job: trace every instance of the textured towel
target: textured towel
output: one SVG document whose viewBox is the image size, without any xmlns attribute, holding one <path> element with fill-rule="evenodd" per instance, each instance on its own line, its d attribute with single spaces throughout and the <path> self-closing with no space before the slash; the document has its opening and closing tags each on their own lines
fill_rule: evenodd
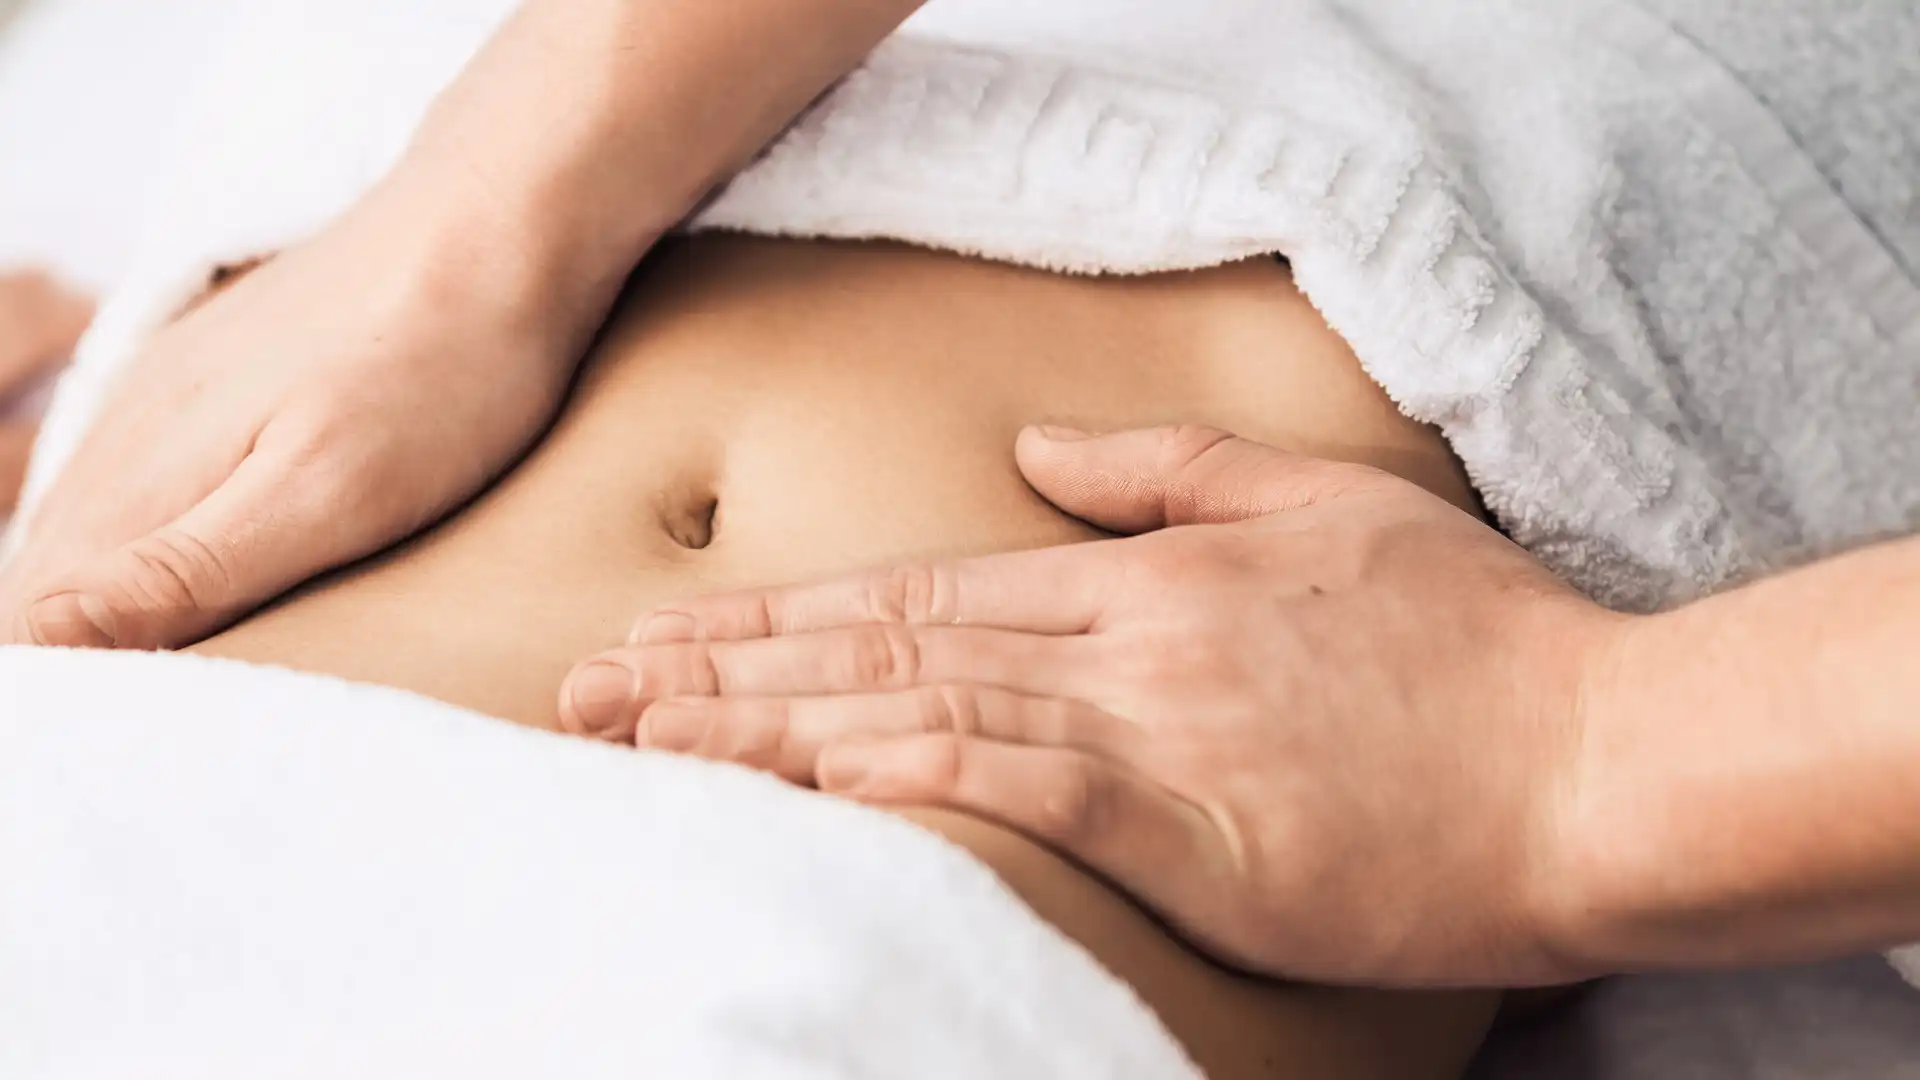
<svg viewBox="0 0 1920 1080">
<path fill-rule="evenodd" d="M 188 656 L 0 648 L 0 1032 L 0 1076 L 13 1080 L 413 1077 L 836 1080 L 878 1077 L 1191 1080 L 1199 1075 L 1131 990 L 1022 905 L 987 869 L 942 840 L 887 815 L 800 790 L 759 773 L 529 731 L 396 691 Z"/>
<path fill-rule="evenodd" d="M 1816 0 L 1770 0 L 1734 15 L 1678 0 L 1656 4 L 1677 27 L 1624 0 L 1428 2 L 1414 0 L 936 0 L 691 223 L 792 236 L 887 237 L 1069 271 L 1137 272 L 1206 265 L 1263 252 L 1285 252 L 1301 287 L 1406 413 L 1442 428 L 1507 531 L 1574 583 L 1616 607 L 1646 609 L 1694 597 L 1736 579 L 1920 524 L 1920 288 L 1913 279 L 1915 117 L 1876 112 L 1884 124 L 1819 123 L 1816 107 L 1871 93 L 1908 101 L 1920 74 L 1910 5 L 1858 5 L 1829 32 L 1807 14 Z M 313 3 L 258 6 L 208 79 L 196 159 L 120 303 L 110 306 L 50 421 L 28 497 L 43 489 L 114 369 L 216 260 L 284 244 L 336 212 L 397 154 L 425 102 L 499 17 L 505 2 Z M 1848 77 L 1774 79 L 1781 93 L 1755 93 L 1782 40 L 1832 41 L 1864 43 Z M 1787 15 L 1799 38 L 1754 33 L 1720 62 L 1695 37 Z"/>
</svg>

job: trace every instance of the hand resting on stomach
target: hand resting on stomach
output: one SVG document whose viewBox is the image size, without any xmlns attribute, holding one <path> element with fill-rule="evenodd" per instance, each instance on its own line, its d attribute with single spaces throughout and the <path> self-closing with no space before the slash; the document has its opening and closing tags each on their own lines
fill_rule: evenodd
<svg viewBox="0 0 1920 1080">
<path fill-rule="evenodd" d="M 1290 449 L 1385 467 L 1471 507 L 1473 495 L 1441 438 L 1400 415 L 1272 259 L 1153 278 L 1070 278 L 883 244 L 831 244 L 713 236 L 674 243 L 637 273 L 553 430 L 520 465 L 476 501 L 419 538 L 304 588 L 194 650 L 409 689 L 517 723 L 556 727 L 556 690 L 574 662 L 623 639 L 637 611 L 698 593 L 819 577 L 886 562 L 1077 542 L 1099 534 L 1046 505 L 1020 480 L 1011 451 L 1023 424 L 1055 422 L 1096 430 L 1188 422 L 1209 424 Z M 1137 988 L 1212 1076 L 1437 1077 L 1458 1075 L 1494 1008 L 1485 995 L 1394 995 L 1281 986 L 1226 972 L 1191 954 L 1135 908 L 1075 867 L 1002 828 L 940 811 L 906 815 L 974 852 L 1029 902 Z"/>
</svg>

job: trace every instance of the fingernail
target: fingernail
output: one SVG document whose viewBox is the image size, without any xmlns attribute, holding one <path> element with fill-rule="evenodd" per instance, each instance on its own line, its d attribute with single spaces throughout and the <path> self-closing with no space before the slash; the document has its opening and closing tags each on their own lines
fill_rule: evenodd
<svg viewBox="0 0 1920 1080">
<path fill-rule="evenodd" d="M 596 661 L 580 669 L 568 680 L 567 697 L 571 714 L 579 729 L 588 734 L 595 734 L 618 725 L 629 704 L 636 696 L 638 679 L 631 669 L 611 661 Z"/>
<path fill-rule="evenodd" d="M 81 593 L 65 593 L 43 599 L 32 606 L 27 613 L 28 634 L 36 645 L 57 647 L 105 649 L 114 647 L 117 641 L 115 620 L 110 609 L 97 596 Z"/>
<path fill-rule="evenodd" d="M 1083 441 L 1093 438 L 1091 434 L 1083 430 L 1066 426 L 1048 425 L 1036 425 L 1034 430 L 1045 439 L 1056 442 L 1068 442 Z"/>
<path fill-rule="evenodd" d="M 683 613 L 667 612 L 651 615 L 641 620 L 630 635 L 629 643 L 649 645 L 693 642 L 697 640 L 697 624 L 693 617 Z"/>
<path fill-rule="evenodd" d="M 673 752 L 684 752 L 697 747 L 706 727 L 698 704 L 662 701 L 651 705 L 642 716 L 636 734 L 636 746 Z"/>
<path fill-rule="evenodd" d="M 871 770 L 863 755 L 856 752 L 833 753 L 829 751 L 823 753 L 818 761 L 816 780 L 820 788 L 847 794 L 857 794 L 868 778 Z"/>
</svg>

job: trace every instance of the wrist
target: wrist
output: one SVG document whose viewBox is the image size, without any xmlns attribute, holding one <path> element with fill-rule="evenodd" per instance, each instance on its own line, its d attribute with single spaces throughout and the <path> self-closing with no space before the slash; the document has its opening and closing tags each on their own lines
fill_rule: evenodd
<svg viewBox="0 0 1920 1080">
<path fill-rule="evenodd" d="M 476 324 L 502 344 L 512 341 L 571 365 L 603 322 L 626 273 L 595 274 L 582 267 L 567 238 L 548 229 L 537 208 L 515 205 L 502 192 L 481 190 L 474 178 L 424 162 L 407 161 L 371 190 L 335 227 L 347 242 L 379 259 L 393 276 L 393 294 L 411 310 L 440 312 Z"/>
<path fill-rule="evenodd" d="M 1582 603 L 1572 625 L 1541 636 L 1558 653 L 1561 692 L 1551 721 L 1561 723 L 1559 753 L 1546 765 L 1537 817 L 1546 824 L 1537 843 L 1530 919 L 1550 966 L 1568 982 L 1615 974 L 1629 963 L 1615 946 L 1616 922 L 1627 917 L 1635 902 L 1620 891 L 1635 889 L 1622 863 L 1637 846 L 1620 834 L 1634 825 L 1620 813 L 1615 793 L 1636 783 L 1625 775 L 1632 761 L 1618 753 L 1622 739 L 1621 718 L 1635 712 L 1631 690 L 1636 679 L 1649 677 L 1639 669 L 1659 616 L 1622 615 Z"/>
<path fill-rule="evenodd" d="M 413 174 L 461 191 L 530 257 L 541 281 L 557 286 L 555 299 L 598 317 L 648 248 L 721 184 L 914 9 L 922 0 L 745 0 L 719 5 L 700 0 L 527 0 L 433 105 L 407 151 L 398 180 Z"/>
<path fill-rule="evenodd" d="M 1580 748 L 1561 833 L 1561 880 L 1553 939 L 1572 976 L 1587 978 L 1729 960 L 1742 937 L 1737 928 L 1758 904 L 1754 881 L 1738 866 L 1743 845 L 1742 805 L 1753 792 L 1739 748 L 1713 722 L 1732 705 L 1714 680 L 1697 677 L 1710 664 L 1720 633 L 1711 612 L 1696 606 L 1662 614 L 1621 618 L 1587 666 L 1580 688 Z"/>
<path fill-rule="evenodd" d="M 557 307 L 565 317 L 596 325 L 651 244 L 675 225 L 700 192 L 629 170 L 617 186 L 603 175 L 610 152 L 594 143 L 606 141 L 590 119 L 575 117 L 568 125 L 534 133 L 531 121 L 506 132 L 488 129 L 485 101 L 468 102 L 454 95 L 437 103 L 401 161 L 381 185 L 383 197 L 425 216 L 437 246 L 478 258 L 501 290 Z"/>
<path fill-rule="evenodd" d="M 1865 950 L 1916 936 L 1915 898 L 1920 892 L 1914 771 L 1920 757 L 1911 680 L 1904 678 L 1920 583 L 1912 546 L 1885 545 L 1630 623 L 1590 685 L 1568 839 L 1560 942 L 1590 972 L 1808 959 Z"/>
</svg>

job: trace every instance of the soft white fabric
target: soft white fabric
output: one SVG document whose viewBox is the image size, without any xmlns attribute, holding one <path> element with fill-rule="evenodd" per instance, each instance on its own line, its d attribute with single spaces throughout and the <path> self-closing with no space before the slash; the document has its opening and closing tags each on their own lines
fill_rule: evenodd
<svg viewBox="0 0 1920 1080">
<path fill-rule="evenodd" d="M 1893 965 L 1906 979 L 1916 987 L 1920 987 L 1920 944 L 1903 949 L 1896 950 L 1889 955 Z"/>
<path fill-rule="evenodd" d="M 1920 290 L 1756 97 L 1686 39 L 1624 0 L 1439 4 L 1403 0 L 937 0 L 691 223 L 775 234 L 894 238 L 1064 270 L 1130 272 L 1205 265 L 1261 252 L 1285 252 L 1303 289 L 1407 413 L 1444 429 L 1488 504 L 1515 538 L 1594 596 L 1628 609 L 1667 604 L 1794 560 L 1920 524 Z M 85 426 L 101 385 L 215 261 L 287 243 L 337 211 L 394 157 L 427 101 L 505 10 L 507 0 L 311 0 L 254 7 L 241 21 L 202 89 L 196 154 L 147 240 L 133 282 L 106 311 L 50 421 L 26 493 L 31 506 Z"/>
<path fill-rule="evenodd" d="M 5 648 L 0 655 L 0 1077 L 16 1080 L 407 1077 L 826 1078 L 935 1077 L 1187 1078 L 1199 1075 L 1131 991 L 1017 901 L 992 874 L 958 849 L 898 820 L 739 770 L 531 732 L 399 692 L 201 658 Z"/>
<path fill-rule="evenodd" d="M 117 284 L 133 251 L 133 243 L 158 194 L 152 178 L 171 169 L 182 144 L 174 125 L 191 85 L 182 73 L 203 70 L 240 0 L 191 0 L 159 4 L 130 4 L 123 0 L 0 0 L 0 267 L 24 264 L 44 265 L 77 285 L 102 294 Z"/>
</svg>

